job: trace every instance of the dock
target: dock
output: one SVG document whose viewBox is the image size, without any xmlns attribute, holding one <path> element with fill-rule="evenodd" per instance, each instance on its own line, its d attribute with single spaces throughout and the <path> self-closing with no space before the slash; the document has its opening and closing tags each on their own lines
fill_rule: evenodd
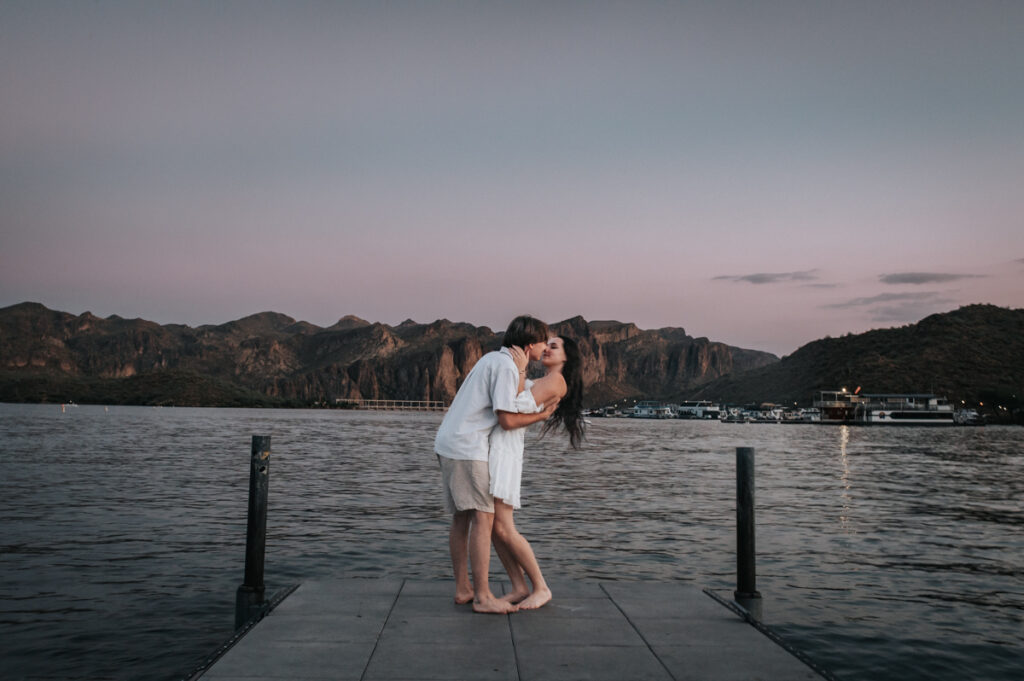
<svg viewBox="0 0 1024 681">
<path fill-rule="evenodd" d="M 349 407 L 360 410 L 397 411 L 446 411 L 448 406 L 446 402 L 434 400 L 408 400 L 386 399 L 351 399 L 339 398 L 334 401 L 336 405 Z"/>
<path fill-rule="evenodd" d="M 190 678 L 212 681 L 323 679 L 362 681 L 388 680 L 527 681 L 682 681 L 821 680 L 817 672 L 733 610 L 690 583 L 633 581 L 551 582 L 554 599 L 540 609 L 505 615 L 485 615 L 453 602 L 453 582 L 386 578 L 344 578 L 304 582 Z M 493 582 L 494 593 L 504 593 L 505 583 Z"/>
</svg>

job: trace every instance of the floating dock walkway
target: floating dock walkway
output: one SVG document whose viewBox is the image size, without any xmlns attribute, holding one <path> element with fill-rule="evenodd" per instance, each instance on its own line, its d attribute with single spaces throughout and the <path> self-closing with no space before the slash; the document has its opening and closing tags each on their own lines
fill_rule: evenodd
<svg viewBox="0 0 1024 681">
<path fill-rule="evenodd" d="M 190 678 L 211 681 L 326 679 L 343 680 L 571 681 L 575 680 L 616 681 L 665 680 L 737 681 L 816 680 L 823 677 L 746 620 L 698 588 L 689 584 L 617 581 L 552 583 L 554 599 L 541 609 L 506 615 L 475 614 L 468 605 L 454 605 L 452 581 L 417 581 L 394 578 L 351 578 L 305 582 L 289 595 L 218 658 Z M 505 584 L 495 583 L 492 588 L 499 594 Z"/>
</svg>

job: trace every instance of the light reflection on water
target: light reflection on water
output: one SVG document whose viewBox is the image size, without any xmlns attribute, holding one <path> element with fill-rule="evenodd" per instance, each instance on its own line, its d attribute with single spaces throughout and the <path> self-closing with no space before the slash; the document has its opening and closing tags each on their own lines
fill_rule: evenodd
<svg viewBox="0 0 1024 681">
<path fill-rule="evenodd" d="M 565 451 L 563 440 L 529 434 L 520 529 L 531 541 L 548 579 L 684 580 L 729 594 L 734 587 L 735 446 L 756 446 L 758 587 L 765 597 L 765 620 L 842 679 L 965 678 L 1017 679 L 1024 659 L 1024 532 L 1021 428 L 897 429 L 594 419 L 585 451 Z M 430 447 L 441 415 L 347 412 L 77 407 L 62 415 L 56 406 L 0 405 L 0 457 L 5 485 L 0 500 L 0 649 L 9 678 L 178 678 L 231 633 L 234 592 L 242 578 L 249 444 L 252 433 L 273 436 L 267 558 L 268 590 L 316 577 L 342 574 L 448 578 L 447 519 L 439 507 L 437 464 Z"/>
<path fill-rule="evenodd" d="M 842 507 L 840 515 L 840 523 L 841 527 L 844 532 L 849 532 L 849 516 L 851 500 L 850 487 L 850 474 L 849 463 L 847 453 L 847 445 L 849 441 L 850 433 L 850 427 L 842 424 L 839 428 L 839 440 L 840 458 L 842 469 L 841 481 L 843 490 L 841 495 L 842 503 Z"/>
</svg>

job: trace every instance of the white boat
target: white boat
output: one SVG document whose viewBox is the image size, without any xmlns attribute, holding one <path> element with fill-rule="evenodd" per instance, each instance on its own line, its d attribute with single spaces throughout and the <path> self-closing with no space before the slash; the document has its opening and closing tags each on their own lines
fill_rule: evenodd
<svg viewBox="0 0 1024 681">
<path fill-rule="evenodd" d="M 810 408 L 803 408 L 798 411 L 798 417 L 796 420 L 800 422 L 821 422 L 821 413 L 820 409 L 813 407 Z"/>
<path fill-rule="evenodd" d="M 954 411 L 954 420 L 957 425 L 970 426 L 980 426 L 985 425 L 985 419 L 974 409 L 962 409 Z"/>
<path fill-rule="evenodd" d="M 631 416 L 635 418 L 663 419 L 674 418 L 670 408 L 657 401 L 640 401 L 634 408 Z"/>
<path fill-rule="evenodd" d="M 701 400 L 697 401 L 685 401 L 676 406 L 675 410 L 676 418 L 685 419 L 711 419 L 716 420 L 722 417 L 721 408 L 710 401 L 706 400 Z"/>
<path fill-rule="evenodd" d="M 730 408 L 721 420 L 722 423 L 747 423 L 748 421 L 747 411 L 737 408 Z"/>
</svg>

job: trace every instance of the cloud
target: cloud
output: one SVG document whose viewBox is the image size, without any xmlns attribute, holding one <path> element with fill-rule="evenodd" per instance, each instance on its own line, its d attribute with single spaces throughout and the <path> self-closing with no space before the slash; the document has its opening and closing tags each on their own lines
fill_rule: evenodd
<svg viewBox="0 0 1024 681">
<path fill-rule="evenodd" d="M 745 282 L 757 285 L 760 284 L 773 284 L 797 281 L 808 281 L 818 279 L 815 275 L 816 270 L 803 271 L 783 273 L 758 273 L 746 275 L 724 275 L 713 277 L 713 280 L 726 280 L 736 282 Z"/>
<path fill-rule="evenodd" d="M 865 308 L 871 320 L 878 322 L 915 322 L 957 302 L 940 292 L 930 291 L 914 293 L 884 293 L 875 296 L 856 298 L 840 303 L 835 303 L 821 306 L 827 309 L 850 309 Z"/>
<path fill-rule="evenodd" d="M 855 298 L 845 302 L 829 304 L 821 307 L 833 309 L 848 309 L 858 307 L 864 307 L 874 305 L 879 303 L 908 302 L 921 302 L 934 299 L 941 295 L 937 292 L 922 292 L 920 293 L 885 293 L 874 296 L 868 297 Z"/>
<path fill-rule="evenodd" d="M 909 284 L 916 285 L 948 282 L 971 278 L 982 278 L 987 275 L 943 273 L 911 272 L 906 272 L 902 273 L 897 273 L 880 275 L 879 279 L 882 283 L 889 284 Z"/>
</svg>

